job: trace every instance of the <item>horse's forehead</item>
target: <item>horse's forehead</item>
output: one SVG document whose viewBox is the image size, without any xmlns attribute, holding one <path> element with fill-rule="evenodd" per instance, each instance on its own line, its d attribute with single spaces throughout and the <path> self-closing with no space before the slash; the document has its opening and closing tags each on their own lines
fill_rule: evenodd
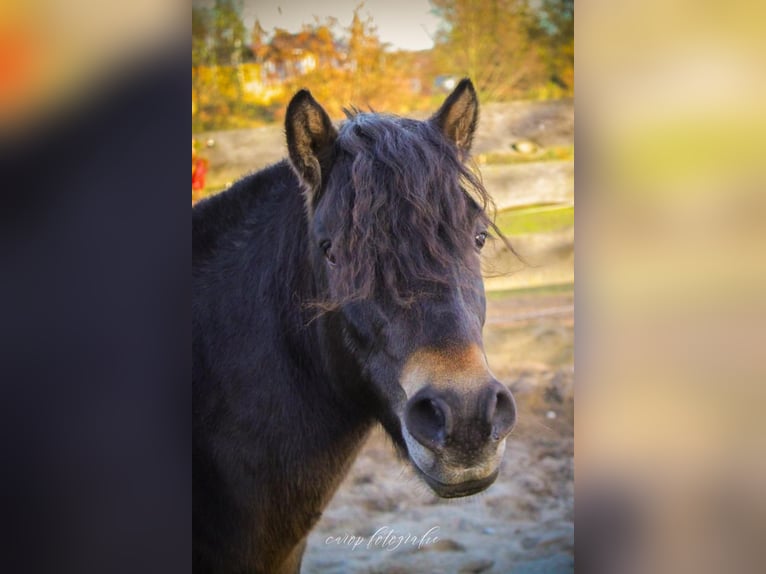
<svg viewBox="0 0 766 574">
<path fill-rule="evenodd" d="M 402 128 L 415 126 L 419 124 L 424 123 L 417 120 L 384 113 L 372 113 L 360 112 L 352 116 L 342 123 L 341 127 L 366 126 L 379 126 L 398 127 Z"/>
<path fill-rule="evenodd" d="M 341 143 L 359 143 L 360 137 L 363 143 L 370 144 L 376 140 L 393 137 L 405 137 L 409 139 L 420 139 L 425 143 L 427 138 L 423 137 L 427 128 L 424 122 L 408 118 L 371 113 L 359 113 L 341 124 L 340 129 Z"/>
<path fill-rule="evenodd" d="M 459 174 L 459 166 L 450 156 L 450 151 L 426 122 L 393 116 L 380 116 L 375 113 L 349 119 L 343 126 L 338 137 L 338 144 L 347 168 L 353 167 L 354 173 L 369 176 L 385 184 L 400 185 L 403 180 L 421 192 L 445 181 L 457 181 Z"/>
</svg>

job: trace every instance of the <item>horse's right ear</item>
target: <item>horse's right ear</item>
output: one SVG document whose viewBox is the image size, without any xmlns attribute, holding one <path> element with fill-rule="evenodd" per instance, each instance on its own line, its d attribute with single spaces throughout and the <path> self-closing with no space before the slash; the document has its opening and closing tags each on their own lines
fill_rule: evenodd
<svg viewBox="0 0 766 574">
<path fill-rule="evenodd" d="M 309 194 L 309 201 L 321 189 L 323 168 L 328 167 L 334 142 L 337 137 L 337 132 L 325 110 L 316 102 L 308 90 L 302 89 L 294 96 L 288 105 L 285 123 L 287 143 L 290 160 L 294 170 L 305 185 Z"/>
</svg>

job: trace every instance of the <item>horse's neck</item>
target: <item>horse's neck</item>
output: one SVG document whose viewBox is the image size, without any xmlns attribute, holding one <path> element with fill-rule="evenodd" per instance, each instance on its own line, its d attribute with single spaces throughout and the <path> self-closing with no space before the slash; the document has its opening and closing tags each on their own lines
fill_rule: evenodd
<svg viewBox="0 0 766 574">
<path fill-rule="evenodd" d="M 299 191 L 285 186 L 264 197 L 262 203 L 231 225 L 224 225 L 229 209 L 224 203 L 233 199 L 231 193 L 198 212 L 195 231 L 194 392 L 195 473 L 197 503 L 209 515 L 198 523 L 203 537 L 216 538 L 221 525 L 231 525 L 234 542 L 229 557 L 238 564 L 248 562 L 264 564 L 258 571 L 275 572 L 319 518 L 355 458 L 372 424 L 372 417 L 356 408 L 340 393 L 323 357 L 322 333 L 306 306 L 317 294 L 307 262 L 308 232 L 302 215 L 304 207 Z M 236 193 L 257 193 L 258 177 L 241 183 Z M 212 217 L 220 226 L 208 225 L 207 218 Z"/>
<path fill-rule="evenodd" d="M 292 552 L 293 545 L 302 543 L 316 524 L 346 475 L 363 445 L 373 423 L 372 418 L 350 411 L 324 393 L 310 394 L 306 399 L 283 404 L 283 408 L 288 408 L 280 424 L 289 423 L 290 431 L 282 435 L 274 446 L 280 455 L 278 472 L 270 475 L 269 498 L 261 501 L 260 517 L 255 522 L 255 536 L 260 539 L 266 529 L 268 539 L 282 544 L 285 552 Z M 255 488 L 263 488 L 259 477 L 255 476 Z"/>
</svg>

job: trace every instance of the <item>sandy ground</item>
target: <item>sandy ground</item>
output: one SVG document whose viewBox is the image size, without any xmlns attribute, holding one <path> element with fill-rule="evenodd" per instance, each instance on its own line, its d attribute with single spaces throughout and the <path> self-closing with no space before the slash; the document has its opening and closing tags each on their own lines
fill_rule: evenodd
<svg viewBox="0 0 766 574">
<path fill-rule="evenodd" d="M 573 572 L 573 294 L 569 289 L 550 292 L 495 296 L 489 301 L 485 343 L 489 361 L 496 375 L 513 391 L 518 403 L 519 422 L 510 437 L 498 481 L 482 494 L 462 499 L 444 500 L 435 496 L 396 455 L 386 435 L 378 429 L 372 435 L 311 536 L 302 571 L 309 573 L 441 573 L 476 572 L 521 574 Z"/>
</svg>

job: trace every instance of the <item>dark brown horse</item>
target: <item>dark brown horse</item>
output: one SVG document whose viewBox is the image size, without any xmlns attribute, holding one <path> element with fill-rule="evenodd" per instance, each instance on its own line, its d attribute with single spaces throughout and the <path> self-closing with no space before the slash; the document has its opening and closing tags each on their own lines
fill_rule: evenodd
<svg viewBox="0 0 766 574">
<path fill-rule="evenodd" d="M 484 490 L 495 480 L 508 436 L 516 419 L 513 396 L 489 371 L 482 344 L 485 304 L 479 253 L 493 226 L 485 212 L 489 199 L 481 183 L 465 165 L 477 123 L 478 105 L 473 85 L 464 79 L 432 118 L 424 122 L 373 113 L 353 112 L 337 130 L 307 90 L 298 92 L 289 105 L 285 119 L 289 159 L 243 179 L 219 195 L 198 204 L 193 210 L 193 561 L 196 573 L 298 573 L 306 538 L 341 481 L 374 423 L 380 422 L 420 477 L 441 497 L 464 497 Z"/>
</svg>

